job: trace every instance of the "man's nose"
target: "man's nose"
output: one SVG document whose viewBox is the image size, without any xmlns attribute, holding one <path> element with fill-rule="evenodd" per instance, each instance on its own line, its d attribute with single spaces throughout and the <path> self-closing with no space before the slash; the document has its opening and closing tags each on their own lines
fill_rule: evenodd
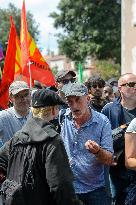
<svg viewBox="0 0 136 205">
<path fill-rule="evenodd" d="M 74 102 L 72 104 L 72 108 L 74 109 L 78 107 L 76 106 L 78 106 L 76 102 Z"/>
<path fill-rule="evenodd" d="M 108 97 L 109 95 L 109 93 L 105 93 L 105 96 Z"/>
</svg>

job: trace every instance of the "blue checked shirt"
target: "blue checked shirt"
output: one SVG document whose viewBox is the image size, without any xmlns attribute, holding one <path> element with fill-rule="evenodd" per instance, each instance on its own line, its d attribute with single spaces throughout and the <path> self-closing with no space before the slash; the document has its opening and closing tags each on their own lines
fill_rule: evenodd
<svg viewBox="0 0 136 205">
<path fill-rule="evenodd" d="M 105 186 L 104 175 L 104 165 L 99 162 L 96 158 L 96 156 L 88 151 L 85 147 L 85 142 L 90 139 L 96 142 L 104 149 L 112 153 L 113 153 L 113 146 L 111 126 L 109 121 L 107 117 L 102 114 L 92 110 L 92 117 L 84 124 L 78 129 L 76 128 L 72 119 L 72 117 L 70 109 L 68 108 L 65 114 L 64 120 L 63 121 L 61 125 L 61 134 L 68 156 L 70 163 L 70 165 L 74 175 L 74 185 L 76 193 L 86 193 Z"/>
</svg>

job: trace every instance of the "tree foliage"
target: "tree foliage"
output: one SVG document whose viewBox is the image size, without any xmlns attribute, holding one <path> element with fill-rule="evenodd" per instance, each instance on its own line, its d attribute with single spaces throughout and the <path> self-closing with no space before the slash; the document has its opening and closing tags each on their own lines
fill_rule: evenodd
<svg viewBox="0 0 136 205">
<path fill-rule="evenodd" d="M 120 71 L 121 67 L 120 69 L 120 64 L 117 64 L 110 60 L 109 61 L 103 60 L 98 60 L 95 62 L 96 68 L 96 73 L 99 73 L 105 81 L 106 80 L 107 80 L 113 77 L 117 78 L 118 80 L 120 76 Z"/>
<path fill-rule="evenodd" d="M 10 16 L 12 16 L 14 20 L 16 27 L 18 35 L 20 35 L 21 19 L 20 14 L 21 16 L 21 10 L 17 8 L 11 3 L 10 3 L 6 9 L 1 9 L 0 7 L 0 40 L 2 43 L 3 49 L 5 54 L 6 50 L 6 43 L 8 42 L 8 38 L 10 27 Z M 36 41 L 38 38 L 39 32 L 38 30 L 39 24 L 37 24 L 33 17 L 33 16 L 29 11 L 27 13 L 27 17 L 28 29 L 31 34 Z"/>
<path fill-rule="evenodd" d="M 54 26 L 57 28 L 63 28 L 64 34 L 59 35 L 59 40 L 58 40 L 60 52 L 65 54 L 72 59 L 78 61 L 83 61 L 86 56 L 89 55 L 95 56 L 98 59 L 113 59 L 115 61 L 120 63 L 121 54 L 121 8 L 120 4 L 118 4 L 116 0 L 75 0 L 77 1 L 69 0 L 61 0 L 58 6 L 59 12 L 57 13 L 55 12 L 50 15 L 54 18 Z"/>
</svg>

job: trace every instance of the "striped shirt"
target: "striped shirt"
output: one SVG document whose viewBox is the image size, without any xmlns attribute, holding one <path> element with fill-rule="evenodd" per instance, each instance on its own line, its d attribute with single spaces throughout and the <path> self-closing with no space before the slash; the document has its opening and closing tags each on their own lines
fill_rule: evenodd
<svg viewBox="0 0 136 205">
<path fill-rule="evenodd" d="M 30 111 L 29 114 L 27 116 L 23 117 L 18 114 L 14 108 L 15 107 L 10 107 L 12 108 L 9 108 L 5 110 L 0 111 L 0 146 L 10 139 L 17 131 L 19 131 L 26 122 L 29 116 L 31 116 L 31 115 Z"/>
</svg>

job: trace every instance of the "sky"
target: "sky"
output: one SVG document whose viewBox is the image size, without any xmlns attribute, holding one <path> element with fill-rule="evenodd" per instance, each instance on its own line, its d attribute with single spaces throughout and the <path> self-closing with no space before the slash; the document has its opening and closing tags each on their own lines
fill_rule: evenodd
<svg viewBox="0 0 136 205">
<path fill-rule="evenodd" d="M 55 54 L 57 54 L 58 50 L 57 42 L 57 38 L 55 36 L 59 31 L 60 30 L 56 30 L 53 26 L 53 22 L 54 20 L 48 15 L 52 12 L 57 11 L 57 6 L 60 0 L 25 0 L 26 10 L 27 11 L 29 10 L 33 15 L 37 23 L 39 23 L 39 29 L 40 33 L 39 37 L 38 46 L 40 48 L 42 48 L 42 54 L 45 55 L 47 54 L 47 50 L 49 47 L 50 51 L 54 51 Z M 0 0 L 0 8 L 7 8 L 9 3 L 11 2 L 12 3 L 17 7 L 21 9 L 22 7 L 23 0 Z M 28 29 L 29 31 L 29 28 Z"/>
</svg>

